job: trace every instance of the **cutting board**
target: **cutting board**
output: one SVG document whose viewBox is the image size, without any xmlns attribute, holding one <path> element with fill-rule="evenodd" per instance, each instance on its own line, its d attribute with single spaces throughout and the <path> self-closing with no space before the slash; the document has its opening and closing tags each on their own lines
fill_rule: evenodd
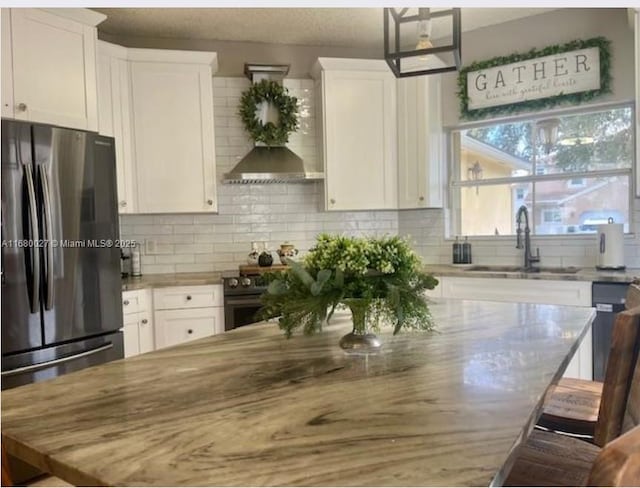
<svg viewBox="0 0 640 488">
<path fill-rule="evenodd" d="M 239 271 L 240 275 L 257 275 L 268 272 L 285 271 L 289 269 L 289 265 L 283 265 L 274 265 L 267 267 L 263 267 L 256 265 L 239 265 Z"/>
</svg>

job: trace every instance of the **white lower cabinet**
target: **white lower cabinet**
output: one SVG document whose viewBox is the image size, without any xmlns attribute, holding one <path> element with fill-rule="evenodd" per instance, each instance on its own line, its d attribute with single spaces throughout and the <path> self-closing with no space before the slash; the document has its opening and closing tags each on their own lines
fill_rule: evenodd
<svg viewBox="0 0 640 488">
<path fill-rule="evenodd" d="M 153 320 L 153 311 L 151 305 L 151 294 L 150 290 L 145 289 L 123 292 L 123 325 L 124 347 L 125 358 L 152 351 L 155 349 L 154 325 Z"/>
<path fill-rule="evenodd" d="M 569 281 L 485 278 L 445 277 L 441 277 L 439 286 L 429 296 L 441 296 L 445 298 L 451 298 L 508 302 L 517 302 L 591 307 L 591 282 L 577 281 Z M 592 335 L 590 329 L 585 336 L 579 348 L 565 372 L 564 376 L 592 380 Z"/>
<path fill-rule="evenodd" d="M 224 331 L 224 316 L 222 307 L 211 307 L 209 308 L 203 308 L 168 310 L 157 311 L 155 315 L 156 323 L 156 343 L 158 348 L 167 347 L 213 335 Z"/>
<path fill-rule="evenodd" d="M 224 322 L 222 285 L 204 285 L 202 286 L 193 286 L 158 288 L 154 290 L 154 300 L 155 338 L 156 348 L 167 347 L 224 332 Z"/>
</svg>

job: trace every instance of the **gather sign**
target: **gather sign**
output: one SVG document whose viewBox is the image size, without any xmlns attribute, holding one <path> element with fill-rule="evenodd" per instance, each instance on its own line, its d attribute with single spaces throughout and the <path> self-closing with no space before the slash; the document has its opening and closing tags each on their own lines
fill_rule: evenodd
<svg viewBox="0 0 640 488">
<path fill-rule="evenodd" d="M 518 103 L 551 97 L 600 89 L 601 78 L 600 67 L 600 48 L 590 47 L 516 62 L 509 64 L 466 72 L 467 102 L 467 110 L 474 110 Z"/>
</svg>

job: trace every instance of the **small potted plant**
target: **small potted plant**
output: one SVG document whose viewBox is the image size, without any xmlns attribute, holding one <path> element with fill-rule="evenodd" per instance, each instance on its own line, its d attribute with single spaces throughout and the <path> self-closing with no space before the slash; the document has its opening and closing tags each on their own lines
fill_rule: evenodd
<svg viewBox="0 0 640 488">
<path fill-rule="evenodd" d="M 372 352 L 381 347 L 381 343 L 372 331 L 378 331 L 382 324 L 392 324 L 394 335 L 404 328 L 433 330 L 434 326 L 424 294 L 426 290 L 434 288 L 438 282 L 434 277 L 423 272 L 421 261 L 405 240 L 399 237 L 363 238 L 336 236 L 322 234 L 318 237 L 316 246 L 310 250 L 301 262 L 287 261 L 291 267 L 288 271 L 272 275 L 267 291 L 262 298 L 263 307 L 260 314 L 262 318 L 279 317 L 279 326 L 289 338 L 296 329 L 302 329 L 305 334 L 311 334 L 321 331 L 323 323 L 329 321 L 337 307 L 344 306 L 352 310 L 353 330 L 341 338 L 340 347 L 349 352 Z"/>
</svg>

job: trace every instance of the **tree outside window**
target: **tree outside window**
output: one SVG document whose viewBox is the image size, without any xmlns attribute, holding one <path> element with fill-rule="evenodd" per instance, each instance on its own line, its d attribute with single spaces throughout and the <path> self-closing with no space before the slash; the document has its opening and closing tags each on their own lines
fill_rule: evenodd
<svg viewBox="0 0 640 488">
<path fill-rule="evenodd" d="M 520 205 L 526 204 L 532 217 L 532 231 L 539 235 L 595 232 L 594 214 L 604 218 L 608 214 L 618 222 L 623 221 L 628 232 L 631 170 L 634 156 L 633 111 L 630 105 L 587 113 L 576 113 L 558 117 L 557 140 L 550 146 L 543 146 L 537 138 L 535 118 L 531 120 L 489 125 L 453 132 L 452 142 L 455 156 L 452 187 L 455 202 L 454 221 L 454 233 L 473 235 L 514 234 L 515 212 Z M 467 170 L 475 161 L 483 167 L 482 181 L 471 181 Z"/>
</svg>

